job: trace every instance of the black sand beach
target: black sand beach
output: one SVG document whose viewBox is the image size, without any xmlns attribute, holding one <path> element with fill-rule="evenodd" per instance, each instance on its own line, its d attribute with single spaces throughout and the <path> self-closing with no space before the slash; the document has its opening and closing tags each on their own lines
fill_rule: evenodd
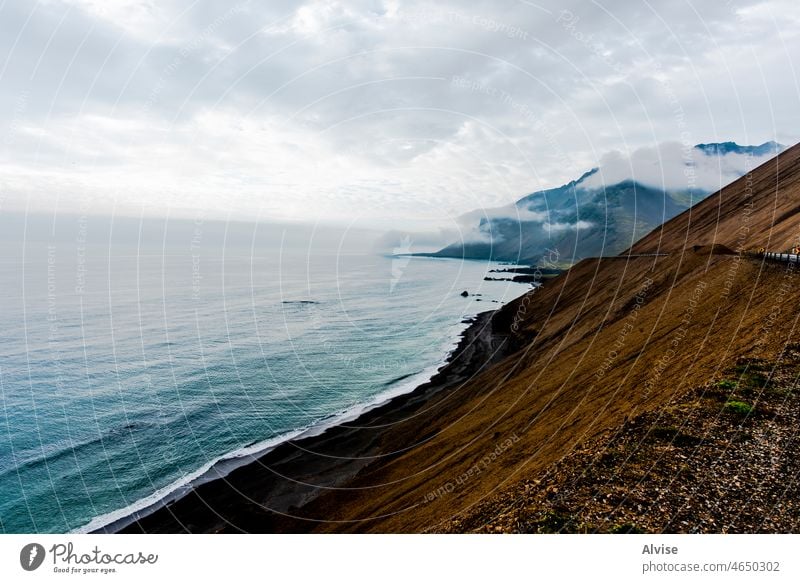
<svg viewBox="0 0 800 583">
<path fill-rule="evenodd" d="M 508 332 L 509 323 L 501 310 L 480 313 L 473 319 L 447 363 L 431 380 L 407 394 L 399 396 L 349 422 L 331 428 L 319 435 L 286 442 L 248 464 L 236 469 L 223 478 L 203 483 L 180 498 L 154 510 L 146 510 L 111 524 L 95 532 L 147 533 L 269 532 L 306 531 L 314 526 L 308 521 L 295 518 L 296 511 L 326 490 L 339 488 L 375 460 L 401 454 L 404 450 L 394 451 L 384 438 L 388 431 L 424 410 L 430 398 L 445 391 L 458 391 L 460 386 L 490 365 L 500 360 L 513 351 L 513 341 Z M 416 443 L 423 443 L 431 436 L 419 435 Z"/>
</svg>

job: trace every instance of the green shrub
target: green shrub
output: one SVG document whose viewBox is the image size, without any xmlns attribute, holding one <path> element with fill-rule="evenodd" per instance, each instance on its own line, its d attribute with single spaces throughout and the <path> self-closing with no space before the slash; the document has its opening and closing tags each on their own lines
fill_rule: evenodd
<svg viewBox="0 0 800 583">
<path fill-rule="evenodd" d="M 740 415 L 748 415 L 753 411 L 753 407 L 747 403 L 740 401 L 729 401 L 725 404 L 724 409 L 725 411 L 733 413 Z"/>
<path fill-rule="evenodd" d="M 610 534 L 645 534 L 647 532 L 634 525 L 629 523 L 614 525 L 609 531 Z"/>
<path fill-rule="evenodd" d="M 552 510 L 547 510 L 537 520 L 527 523 L 522 531 L 524 533 L 554 534 L 565 533 L 578 533 L 586 530 L 585 527 L 577 523 L 571 515 L 565 513 Z"/>
</svg>

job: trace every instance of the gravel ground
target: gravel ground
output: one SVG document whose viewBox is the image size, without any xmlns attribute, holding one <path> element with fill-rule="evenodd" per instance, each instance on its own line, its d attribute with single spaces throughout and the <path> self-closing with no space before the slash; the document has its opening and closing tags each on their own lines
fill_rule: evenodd
<svg viewBox="0 0 800 583">
<path fill-rule="evenodd" d="M 800 345 L 791 345 L 777 363 L 754 359 L 742 359 L 722 377 L 695 389 L 657 412 L 639 415 L 612 432 L 608 432 L 569 455 L 546 472 L 491 497 L 436 530 L 446 532 L 556 533 L 591 533 L 662 532 L 675 533 L 800 533 L 800 388 Z"/>
</svg>

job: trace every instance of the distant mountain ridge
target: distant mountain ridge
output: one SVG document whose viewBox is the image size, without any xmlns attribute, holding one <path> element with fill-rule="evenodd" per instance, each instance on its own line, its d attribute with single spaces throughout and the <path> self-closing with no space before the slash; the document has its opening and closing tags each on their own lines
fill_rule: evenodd
<svg viewBox="0 0 800 583">
<path fill-rule="evenodd" d="M 709 195 L 712 190 L 700 187 L 677 189 L 661 189 L 630 177 L 604 186 L 601 168 L 593 168 L 577 179 L 558 187 L 534 192 L 505 207 L 474 211 L 461 218 L 475 228 L 469 236 L 436 252 L 433 256 L 535 263 L 546 255 L 552 258 L 555 250 L 561 265 L 568 265 L 586 257 L 615 255 L 634 244 L 643 236 Z M 742 146 L 732 142 L 697 144 L 693 149 L 699 156 L 720 158 L 720 168 L 728 156 L 744 155 L 760 159 L 776 155 L 786 147 L 771 140 L 756 146 Z M 735 178 L 742 176 L 746 171 L 726 168 L 727 173 Z M 696 162 L 683 162 L 688 167 Z"/>
<path fill-rule="evenodd" d="M 733 142 L 729 142 L 702 144 L 697 144 L 694 148 L 702 151 L 708 155 L 722 155 L 730 153 L 745 154 L 756 156 L 761 156 L 770 154 L 775 155 L 785 149 L 786 147 L 774 141 L 769 141 L 757 146 L 742 146 Z"/>
</svg>

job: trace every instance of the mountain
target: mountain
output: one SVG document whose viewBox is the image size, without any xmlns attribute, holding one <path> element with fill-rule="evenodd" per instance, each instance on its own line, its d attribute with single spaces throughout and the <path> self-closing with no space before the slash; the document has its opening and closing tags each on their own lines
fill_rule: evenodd
<svg viewBox="0 0 800 583">
<path fill-rule="evenodd" d="M 602 166 L 587 172 L 579 178 L 559 187 L 535 192 L 506 207 L 474 211 L 461 219 L 473 228 L 465 240 L 447 246 L 433 256 L 478 259 L 491 259 L 534 264 L 546 255 L 553 257 L 552 249 L 556 251 L 561 263 L 572 264 L 585 257 L 614 255 L 633 244 L 642 236 L 708 195 L 710 190 L 701 185 L 690 188 L 661 188 L 633 178 L 626 178 L 604 185 L 606 171 Z M 737 178 L 746 172 L 747 166 L 741 159 L 747 156 L 752 167 L 783 150 L 784 146 L 774 142 L 767 142 L 758 146 L 741 146 L 732 142 L 694 145 L 690 158 L 681 160 L 665 157 L 663 164 L 679 165 L 677 172 L 697 171 L 701 167 L 725 180 Z M 640 174 L 652 175 L 651 169 L 645 167 Z M 654 162 L 663 163 L 660 153 Z"/>
<path fill-rule="evenodd" d="M 769 141 L 757 146 L 741 146 L 735 143 L 736 142 L 730 142 L 702 144 L 697 145 L 694 147 L 708 155 L 723 155 L 732 153 L 742 155 L 763 156 L 768 155 L 773 156 L 786 148 L 785 146 L 773 141 Z"/>
</svg>

